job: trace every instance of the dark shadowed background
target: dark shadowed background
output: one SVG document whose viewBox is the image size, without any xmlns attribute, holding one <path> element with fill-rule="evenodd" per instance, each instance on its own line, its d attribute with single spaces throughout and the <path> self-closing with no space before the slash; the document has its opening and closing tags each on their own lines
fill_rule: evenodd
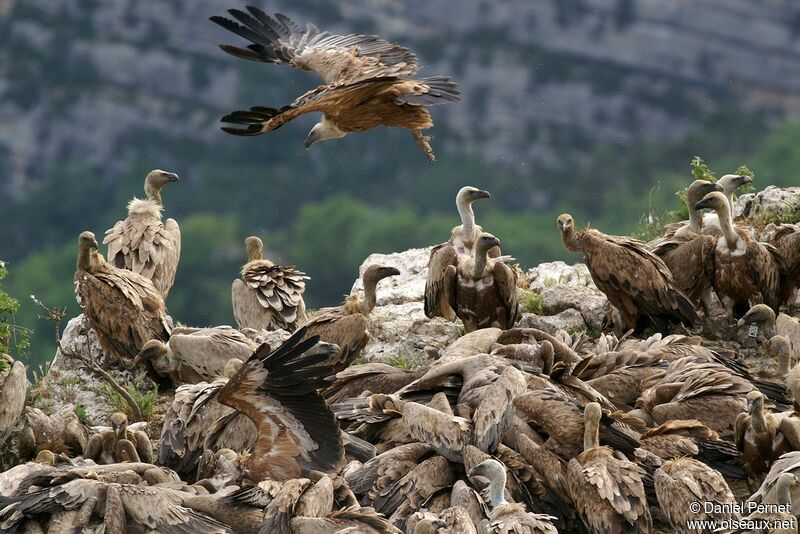
<svg viewBox="0 0 800 534">
<path fill-rule="evenodd" d="M 756 186 L 795 184 L 800 163 L 800 65 L 800 3 L 790 0 L 487 0 L 431 1 L 369 0 L 333 1 L 287 0 L 253 3 L 336 32 L 375 33 L 409 47 L 419 55 L 423 76 L 445 74 L 457 79 L 465 96 L 460 104 L 435 108 L 434 146 L 440 161 L 430 166 L 407 132 L 380 129 L 303 149 L 303 140 L 317 116 L 303 117 L 274 132 L 257 138 L 236 138 L 220 132 L 218 120 L 223 113 L 255 105 L 280 107 L 319 83 L 314 74 L 242 61 L 220 52 L 217 43 L 242 41 L 206 20 L 238 4 L 211 0 L 0 0 L 0 254 L 10 272 L 2 287 L 22 302 L 13 322 L 36 330 L 29 356 L 34 365 L 52 357 L 51 326 L 38 319 L 28 294 L 77 313 L 72 282 L 78 232 L 88 229 L 99 235 L 126 214 L 126 202 L 141 194 L 144 174 L 153 167 L 178 172 L 181 182 L 164 190 L 165 215 L 180 221 L 184 246 L 176 283 L 166 304 L 176 320 L 197 325 L 231 323 L 230 284 L 244 260 L 243 237 L 254 233 L 264 237 L 270 258 L 297 265 L 311 275 L 306 295 L 310 307 L 335 304 L 348 291 L 361 261 L 371 252 L 389 252 L 441 242 L 458 221 L 452 202 L 459 187 L 469 184 L 489 189 L 494 197 L 476 206 L 479 222 L 503 241 L 503 248 L 526 266 L 550 259 L 575 260 L 560 246 L 554 220 L 560 211 L 571 211 L 578 220 L 612 233 L 636 233 L 643 219 L 678 207 L 674 192 L 690 182 L 689 159 L 700 154 L 720 176 L 745 162 L 756 174 Z"/>
</svg>

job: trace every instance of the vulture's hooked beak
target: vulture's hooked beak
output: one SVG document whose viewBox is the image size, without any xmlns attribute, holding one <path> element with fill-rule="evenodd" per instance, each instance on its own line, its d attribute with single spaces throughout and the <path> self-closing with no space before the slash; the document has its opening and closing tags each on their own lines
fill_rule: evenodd
<svg viewBox="0 0 800 534">
<path fill-rule="evenodd" d="M 706 209 L 711 207 L 711 201 L 710 199 L 708 200 L 704 199 L 695 204 L 695 209 L 698 210 Z"/>
<path fill-rule="evenodd" d="M 180 180 L 179 176 L 177 174 L 169 172 L 165 172 L 164 174 L 170 183 L 171 182 L 179 182 Z"/>
<path fill-rule="evenodd" d="M 491 195 L 489 191 L 481 190 L 479 190 L 475 192 L 475 198 L 478 199 L 490 199 Z"/>
<path fill-rule="evenodd" d="M 97 250 L 99 249 L 99 245 L 96 239 L 93 239 L 91 243 L 91 247 L 93 250 Z"/>
<path fill-rule="evenodd" d="M 381 269 L 381 273 L 384 277 L 395 276 L 401 274 L 399 269 L 392 267 L 385 267 Z"/>
<path fill-rule="evenodd" d="M 737 328 L 740 328 L 747 324 L 744 317 L 742 318 L 740 318 L 737 323 Z"/>
<path fill-rule="evenodd" d="M 305 138 L 304 147 L 305 149 L 309 149 L 312 145 L 318 141 L 317 132 L 313 128 L 309 133 L 306 139 Z"/>
</svg>

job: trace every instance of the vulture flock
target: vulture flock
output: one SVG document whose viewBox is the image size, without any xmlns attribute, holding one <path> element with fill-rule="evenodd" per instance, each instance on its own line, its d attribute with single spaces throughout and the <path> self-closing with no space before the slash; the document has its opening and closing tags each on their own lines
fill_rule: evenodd
<svg viewBox="0 0 800 534">
<path fill-rule="evenodd" d="M 78 302 L 108 357 L 104 367 L 143 368 L 161 385 L 167 411 L 158 437 L 123 413 L 108 414 L 109 427 L 84 427 L 70 408 L 49 414 L 25 405 L 25 366 L 6 355 L 0 356 L 0 437 L 17 431 L 21 463 L 0 475 L 0 532 L 295 533 L 516 534 L 674 532 L 798 532 L 792 504 L 800 496 L 800 369 L 794 362 L 800 324 L 789 312 L 800 281 L 800 226 L 780 225 L 762 242 L 748 222 L 732 220 L 732 194 L 750 178 L 731 174 L 714 183 L 699 180 L 687 186 L 689 221 L 668 226 L 663 236 L 649 243 L 578 227 L 570 214 L 559 215 L 557 224 L 565 249 L 582 253 L 593 281 L 609 300 L 609 322 L 626 334 L 603 333 L 598 339 L 519 326 L 522 273 L 502 251 L 502 241 L 476 224 L 473 204 L 491 194 L 466 186 L 455 197 L 460 220 L 447 241 L 431 249 L 421 306 L 429 320 L 461 321 L 465 333 L 418 370 L 404 370 L 379 362 L 355 363 L 370 341 L 370 319 L 383 278 L 412 275 L 389 265 L 369 265 L 362 274 L 363 295 L 349 295 L 341 305 L 309 312 L 303 301 L 308 275 L 264 258 L 264 243 L 256 236 L 246 238 L 247 261 L 230 289 L 236 326 L 188 327 L 174 324 L 164 304 L 178 271 L 181 243 L 178 223 L 162 219 L 162 188 L 179 176 L 155 169 L 145 177 L 146 199 L 130 201 L 127 218 L 106 232 L 104 257 L 93 232 L 80 233 L 74 281 Z M 320 73 L 325 83 L 280 110 L 258 107 L 229 114 L 223 121 L 247 126 L 228 132 L 250 136 L 272 130 L 304 112 L 324 112 L 305 145 L 380 125 L 409 127 L 431 160 L 434 155 L 421 131 L 431 126 L 427 105 L 457 100 L 458 92 L 447 78 L 412 79 L 418 64 L 411 51 L 372 36 L 335 35 L 248 7 L 211 20 L 251 42 L 246 48 L 223 46 L 224 51 L 245 59 L 291 65 Z M 732 324 L 746 328 L 773 365 L 752 369 L 729 343 L 711 344 L 699 336 L 715 298 L 722 302 Z M 263 330 L 285 330 L 289 338 L 275 346 L 254 341 Z"/>
</svg>

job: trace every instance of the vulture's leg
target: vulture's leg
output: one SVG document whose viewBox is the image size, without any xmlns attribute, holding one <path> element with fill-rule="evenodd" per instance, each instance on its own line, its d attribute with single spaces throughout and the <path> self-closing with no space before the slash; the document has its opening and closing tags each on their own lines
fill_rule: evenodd
<svg viewBox="0 0 800 534">
<path fill-rule="evenodd" d="M 436 159 L 434 153 L 430 144 L 431 138 L 430 136 L 426 136 L 422 134 L 422 130 L 418 129 L 413 129 L 412 133 L 418 145 L 423 152 L 431 163 L 434 163 Z"/>
</svg>

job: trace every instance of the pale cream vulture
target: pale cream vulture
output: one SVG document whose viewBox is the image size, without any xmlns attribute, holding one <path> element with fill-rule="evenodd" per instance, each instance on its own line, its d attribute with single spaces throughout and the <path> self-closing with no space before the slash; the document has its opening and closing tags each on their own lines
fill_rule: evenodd
<svg viewBox="0 0 800 534">
<path fill-rule="evenodd" d="M 270 352 L 268 345 L 262 345 L 219 391 L 216 400 L 246 415 L 258 428 L 258 437 L 245 465 L 245 475 L 256 482 L 270 477 L 276 481 L 300 477 L 304 469 L 331 470 L 339 468 L 345 458 L 337 421 L 324 400 L 316 391 L 333 372 L 329 362 L 339 348 L 328 343 L 319 343 L 316 335 L 308 338 L 306 328 L 301 328 L 274 351 Z"/>
<path fill-rule="evenodd" d="M 206 380 L 213 380 L 222 375 L 225 367 L 230 359 L 235 358 L 243 361 L 248 359 L 257 348 L 256 344 L 238 330 L 225 326 L 205 328 L 177 327 L 173 328 L 169 339 L 166 343 L 157 339 L 151 340 L 144 344 L 133 363 L 148 362 L 153 370 L 158 374 L 170 378 L 173 383 L 196 383 Z"/>
<path fill-rule="evenodd" d="M 255 236 L 249 236 L 245 241 L 249 261 L 242 267 L 240 279 L 234 280 L 231 289 L 232 304 L 234 317 L 240 329 L 246 328 L 270 330 L 284 329 L 293 332 L 298 326 L 306 321 L 306 310 L 303 295 L 305 288 L 305 282 L 309 277 L 292 266 L 281 266 L 263 258 L 263 241 Z"/>
<path fill-rule="evenodd" d="M 590 532 L 602 532 L 610 534 L 635 533 L 652 533 L 652 522 L 642 481 L 644 470 L 634 463 L 619 459 L 611 448 L 599 445 L 598 429 L 602 411 L 598 404 L 590 403 L 585 408 L 584 452 L 569 461 L 567 472 L 567 485 L 569 493 L 582 520 Z"/>
<path fill-rule="evenodd" d="M 0 353 L 0 442 L 4 435 L 12 430 L 22 414 L 25 406 L 28 384 L 25 366 L 22 362 L 16 361 L 7 354 Z"/>
<path fill-rule="evenodd" d="M 518 275 L 501 259 L 488 257 L 489 250 L 500 246 L 500 241 L 491 234 L 483 233 L 477 238 L 471 256 L 458 261 L 457 265 L 451 264 L 446 267 L 444 273 L 443 292 L 450 307 L 463 322 L 465 331 L 469 333 L 477 329 L 493 327 L 507 329 L 512 328 L 519 316 L 519 310 L 516 284 Z"/>
<path fill-rule="evenodd" d="M 323 119 L 313 127 L 305 142 L 306 149 L 318 141 L 343 137 L 349 133 L 365 131 L 380 125 L 410 129 L 419 145 L 430 161 L 436 160 L 428 139 L 421 131 L 434 125 L 427 106 L 458 101 L 461 97 L 456 84 L 447 77 L 437 76 L 419 80 L 410 78 L 418 71 L 417 58 L 411 51 L 375 36 L 353 34 L 342 36 L 320 31 L 311 23 L 302 28 L 288 17 L 279 13 L 272 18 L 256 7 L 247 6 L 248 13 L 233 8 L 227 12 L 239 22 L 217 16 L 211 17 L 212 21 L 251 42 L 246 49 L 221 44 L 222 50 L 239 58 L 268 63 L 283 64 L 315 72 L 323 78 L 324 84 L 302 95 L 289 105 L 280 109 L 254 107 L 247 111 L 236 111 L 224 117 L 223 122 L 245 125 L 245 128 L 223 127 L 224 131 L 237 135 L 256 135 L 273 130 L 307 112 L 323 112 Z"/>
<path fill-rule="evenodd" d="M 111 229 L 107 230 L 103 243 L 108 247 L 107 251 L 108 261 L 117 267 L 130 270 L 151 280 L 156 288 L 165 299 L 173 285 L 180 257 L 181 243 L 180 229 L 176 221 L 170 218 L 163 222 L 161 213 L 163 209 L 161 190 L 167 183 L 178 182 L 180 178 L 176 174 L 160 170 L 153 170 L 145 177 L 144 190 L 147 198 L 143 200 L 135 198 L 128 203 L 128 216 L 125 220 L 117 222 Z"/>
<path fill-rule="evenodd" d="M 665 331 L 669 322 L 682 323 L 693 325 L 697 319 L 693 304 L 678 286 L 664 262 L 648 250 L 644 243 L 627 237 L 610 236 L 589 228 L 576 232 L 573 217 L 567 213 L 558 216 L 558 224 L 564 246 L 569 250 L 583 253 L 585 262 L 596 285 L 607 297 L 612 305 L 619 311 L 625 328 L 640 329 L 644 327 L 641 319 L 650 319 L 660 331 Z"/>
<path fill-rule="evenodd" d="M 77 267 L 74 277 L 77 300 L 90 324 L 95 331 L 104 350 L 112 356 L 122 361 L 132 361 L 146 342 L 152 339 L 166 341 L 169 337 L 170 327 L 163 298 L 150 280 L 134 272 L 118 268 L 106 262 L 102 255 L 97 251 L 98 245 L 93 233 L 87 231 L 80 234 Z"/>
<path fill-rule="evenodd" d="M 354 295 L 347 296 L 344 304 L 338 307 L 323 308 L 310 318 L 304 326 L 308 337 L 319 336 L 320 340 L 329 343 L 333 343 L 339 347 L 339 351 L 332 360 L 334 374 L 346 369 L 358 356 L 369 340 L 370 336 L 368 331 L 369 315 L 375 307 L 377 300 L 377 286 L 381 279 L 401 274 L 399 270 L 393 267 L 378 265 L 370 265 L 365 270 L 362 276 L 364 291 L 364 299 Z"/>
<path fill-rule="evenodd" d="M 771 245 L 756 241 L 748 230 L 734 228 L 729 204 L 723 193 L 711 192 L 695 205 L 696 209 L 713 209 L 718 215 L 722 236 L 718 237 L 715 249 L 713 273 L 713 287 L 728 311 L 736 318 L 743 316 L 753 304 L 765 304 L 776 311 L 780 303 L 780 281 L 783 262 L 779 252 Z"/>
<path fill-rule="evenodd" d="M 432 248 L 430 253 L 424 297 L 424 309 L 426 316 L 431 317 L 440 316 L 452 321 L 456 319 L 456 314 L 447 301 L 444 291 L 444 281 L 445 269 L 450 265 L 458 266 L 458 262 L 471 256 L 476 240 L 483 231 L 481 227 L 475 223 L 475 217 L 472 205 L 477 200 L 490 197 L 490 193 L 471 186 L 465 186 L 460 189 L 456 197 L 456 206 L 461 219 L 461 225 L 454 227 L 449 240 Z M 489 256 L 495 256 L 499 249 L 492 249 Z"/>
</svg>

